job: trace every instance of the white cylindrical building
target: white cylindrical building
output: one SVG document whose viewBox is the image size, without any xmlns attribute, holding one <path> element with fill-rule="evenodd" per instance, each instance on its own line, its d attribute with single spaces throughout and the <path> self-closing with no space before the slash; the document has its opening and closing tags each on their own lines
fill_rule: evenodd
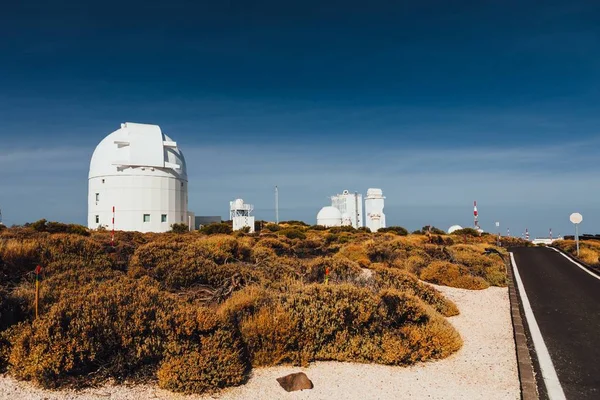
<svg viewBox="0 0 600 400">
<path fill-rule="evenodd" d="M 365 200 L 366 226 L 373 232 L 386 227 L 385 216 L 383 212 L 384 206 L 384 197 L 381 189 L 368 188 Z"/>
<path fill-rule="evenodd" d="M 101 227 L 112 229 L 114 216 L 114 230 L 149 232 L 164 232 L 170 230 L 173 223 L 188 223 L 188 184 L 185 159 L 176 142 L 161 132 L 160 126 L 127 122 L 103 139 L 96 148 L 91 159 L 89 176 L 88 217 L 88 227 L 94 229 Z"/>
<path fill-rule="evenodd" d="M 342 215 L 339 209 L 335 207 L 331 206 L 326 206 L 321 209 L 317 215 L 317 225 L 328 227 L 341 226 L 342 224 Z"/>
</svg>

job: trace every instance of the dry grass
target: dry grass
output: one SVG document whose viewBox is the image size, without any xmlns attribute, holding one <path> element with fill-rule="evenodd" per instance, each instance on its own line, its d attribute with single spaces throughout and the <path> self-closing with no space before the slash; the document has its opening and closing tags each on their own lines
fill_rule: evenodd
<svg viewBox="0 0 600 400">
<path fill-rule="evenodd" d="M 594 266 L 600 266 L 600 241 L 594 240 L 590 240 L 580 241 L 580 248 L 579 257 L 577 254 L 576 242 L 573 240 L 563 240 L 559 241 L 555 241 L 552 245 L 563 251 L 589 265 Z"/>
</svg>

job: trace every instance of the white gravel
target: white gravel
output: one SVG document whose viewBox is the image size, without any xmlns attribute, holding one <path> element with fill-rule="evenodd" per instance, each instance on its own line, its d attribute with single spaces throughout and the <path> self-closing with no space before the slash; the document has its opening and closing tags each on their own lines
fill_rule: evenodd
<svg viewBox="0 0 600 400">
<path fill-rule="evenodd" d="M 304 369 L 287 366 L 255 369 L 251 378 L 246 385 L 229 389 L 212 396 L 186 396 L 174 394 L 149 385 L 119 386 L 110 385 L 78 392 L 70 391 L 50 391 L 39 389 L 26 382 L 19 382 L 7 376 L 0 376 L 0 399 L 48 400 L 71 399 L 83 400 L 116 399 L 181 399 L 192 400 L 217 399 L 341 399 L 345 400 L 360 399 L 520 399 L 520 392 L 507 288 L 494 287 L 481 291 L 474 291 L 444 287 L 436 287 L 459 306 L 461 314 L 448 319 L 462 335 L 464 347 L 449 358 L 434 362 L 423 363 L 409 367 L 399 367 L 331 362 L 317 362 Z M 314 384 L 314 389 L 288 393 L 281 388 L 275 378 L 299 371 L 305 372 Z"/>
</svg>

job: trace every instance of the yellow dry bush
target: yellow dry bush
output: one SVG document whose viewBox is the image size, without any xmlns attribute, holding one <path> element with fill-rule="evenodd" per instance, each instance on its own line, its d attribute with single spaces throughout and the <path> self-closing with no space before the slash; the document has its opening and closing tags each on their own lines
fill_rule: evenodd
<svg viewBox="0 0 600 400">
<path fill-rule="evenodd" d="M 261 237 L 261 239 L 256 243 L 254 248 L 268 248 L 274 251 L 278 256 L 291 255 L 292 253 L 290 245 L 284 242 L 282 236 L 281 238 L 269 237 Z"/>
<path fill-rule="evenodd" d="M 240 342 L 230 330 L 218 330 L 214 333 L 203 337 L 199 340 L 200 345 L 181 354 L 168 356 L 161 364 L 157 372 L 158 383 L 160 387 L 176 392 L 193 393 L 213 392 L 219 389 L 242 384 L 247 378 L 247 374 L 249 367 L 243 360 L 243 351 Z"/>
<path fill-rule="evenodd" d="M 375 284 L 381 289 L 391 288 L 406 292 L 408 294 L 412 294 L 431 306 L 438 312 L 445 316 L 459 315 L 458 309 L 454 303 L 446 298 L 434 288 L 426 284 L 419 281 L 416 276 L 405 271 L 392 268 L 379 267 L 374 269 L 375 272 L 373 276 Z"/>
<path fill-rule="evenodd" d="M 581 249 L 580 247 L 579 259 L 580 259 L 585 263 L 591 265 L 598 265 L 599 261 L 599 253 L 595 250 L 591 248 L 587 247 L 582 247 Z"/>
<path fill-rule="evenodd" d="M 240 331 L 250 355 L 251 359 L 251 363 L 253 367 L 274 365 L 295 361 L 290 358 L 290 352 L 294 351 L 291 347 L 298 340 L 297 336 L 302 334 L 296 330 L 298 322 L 293 320 L 291 315 L 279 305 L 275 305 L 262 308 L 256 313 L 243 318 L 240 324 Z"/>
<path fill-rule="evenodd" d="M 365 268 L 369 267 L 370 261 L 367 251 L 362 245 L 356 244 L 348 244 L 341 248 L 338 254 L 345 257 L 350 260 L 356 262 L 360 267 Z"/>
<path fill-rule="evenodd" d="M 323 283 L 325 279 L 326 269 L 329 269 L 329 281 L 333 283 L 351 282 L 357 279 L 360 275 L 362 271 L 359 264 L 343 256 L 338 253 L 333 257 L 316 258 L 306 263 L 306 273 L 304 277 L 306 282 L 311 283 Z"/>
<path fill-rule="evenodd" d="M 3 283 L 20 279 L 26 273 L 34 270 L 36 266 L 40 261 L 41 255 L 41 249 L 38 241 L 29 239 L 25 240 L 10 239 L 6 240 L 0 240 L 0 279 Z"/>
<path fill-rule="evenodd" d="M 468 269 L 463 266 L 442 261 L 437 261 L 432 263 L 427 267 L 421 271 L 420 277 L 421 279 L 435 284 L 448 286 L 467 289 L 473 289 L 477 290 L 489 287 L 489 285 L 485 280 L 480 277 L 475 277 L 470 275 Z"/>
<path fill-rule="evenodd" d="M 484 254 L 485 249 L 491 247 L 484 244 L 475 244 L 467 245 L 461 244 L 448 247 L 448 251 L 452 256 L 452 262 L 462 265 L 468 268 L 471 275 L 479 277 L 485 280 L 489 285 L 496 286 L 506 286 L 506 265 L 504 260 L 496 254 Z"/>
</svg>

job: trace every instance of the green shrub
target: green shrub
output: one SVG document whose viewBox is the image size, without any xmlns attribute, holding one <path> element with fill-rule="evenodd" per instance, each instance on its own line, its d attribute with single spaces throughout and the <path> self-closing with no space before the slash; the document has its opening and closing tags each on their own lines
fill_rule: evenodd
<svg viewBox="0 0 600 400">
<path fill-rule="evenodd" d="M 291 228 L 287 228 L 280 230 L 278 233 L 285 236 L 289 239 L 298 239 L 302 240 L 306 239 L 306 234 L 300 230 L 299 229 Z"/>
<path fill-rule="evenodd" d="M 231 234 L 233 231 L 232 227 L 229 224 L 225 223 L 213 223 L 201 227 L 199 230 L 200 232 L 208 235 L 223 234 Z"/>
<path fill-rule="evenodd" d="M 476 229 L 472 228 L 461 228 L 463 229 L 459 229 L 452 232 L 451 235 L 460 236 L 480 237 L 480 234 Z"/>
<path fill-rule="evenodd" d="M 272 232 L 276 232 L 282 229 L 278 224 L 268 223 L 270 224 L 265 225 L 264 228 L 265 229 Z"/>
<path fill-rule="evenodd" d="M 408 235 L 408 231 L 404 228 L 399 226 L 390 226 L 392 227 L 381 228 L 377 231 L 380 233 L 393 233 L 401 236 L 405 236 Z"/>
<path fill-rule="evenodd" d="M 171 225 L 171 232 L 180 234 L 189 232 L 189 228 L 187 224 L 183 223 L 175 223 Z"/>
</svg>

